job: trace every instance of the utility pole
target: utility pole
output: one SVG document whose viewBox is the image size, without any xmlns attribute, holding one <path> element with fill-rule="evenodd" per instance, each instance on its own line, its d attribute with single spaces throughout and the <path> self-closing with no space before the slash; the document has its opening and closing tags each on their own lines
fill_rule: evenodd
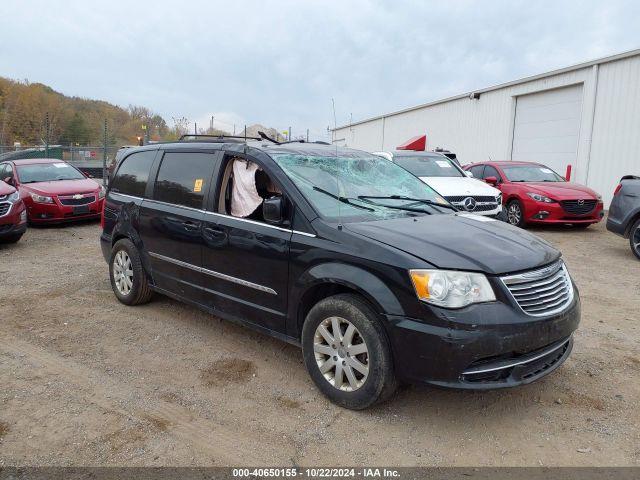
<svg viewBox="0 0 640 480">
<path fill-rule="evenodd" d="M 288 133 L 288 140 L 291 141 L 292 137 L 291 130 L 291 126 L 289 126 Z"/>
<path fill-rule="evenodd" d="M 48 158 L 49 156 L 49 135 L 50 127 L 49 118 L 49 114 L 50 113 L 46 112 L 45 119 L 45 157 Z"/>
<path fill-rule="evenodd" d="M 107 119 L 104 120 L 103 145 L 103 172 L 102 177 L 103 181 L 103 185 L 106 186 L 107 182 L 107 177 L 106 173 L 107 167 L 107 145 L 108 141 L 107 134 Z"/>
<path fill-rule="evenodd" d="M 194 122 L 194 134 L 197 135 L 197 122 Z"/>
<path fill-rule="evenodd" d="M 306 134 L 306 141 L 308 144 L 309 140 L 309 130 L 307 127 Z"/>
</svg>

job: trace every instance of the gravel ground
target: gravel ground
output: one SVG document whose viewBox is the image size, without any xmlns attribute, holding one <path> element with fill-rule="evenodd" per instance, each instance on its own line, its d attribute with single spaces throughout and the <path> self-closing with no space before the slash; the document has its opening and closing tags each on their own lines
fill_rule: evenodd
<svg viewBox="0 0 640 480">
<path fill-rule="evenodd" d="M 572 355 L 560 369 L 537 383 L 514 389 L 479 393 L 418 387 L 404 387 L 389 403 L 360 413 L 335 407 L 318 393 L 305 372 L 299 349 L 158 295 L 149 305 L 132 308 L 119 304 L 110 290 L 107 267 L 99 251 L 97 223 L 54 228 L 32 228 L 17 245 L 0 245 L 0 465 L 210 466 L 215 465 L 441 465 L 473 466 L 566 465 L 640 465 L 640 349 L 639 345 L 640 267 L 624 240 L 607 232 L 602 224 L 581 232 L 559 227 L 533 230 L 560 248 L 582 293 L 583 315 Z"/>
</svg>

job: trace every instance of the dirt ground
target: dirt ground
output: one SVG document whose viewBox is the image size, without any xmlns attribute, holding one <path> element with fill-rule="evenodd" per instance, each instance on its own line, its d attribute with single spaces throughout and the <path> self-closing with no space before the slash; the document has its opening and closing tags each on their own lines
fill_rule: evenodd
<svg viewBox="0 0 640 480">
<path fill-rule="evenodd" d="M 207 466 L 220 465 L 409 466 L 420 465 L 495 466 L 544 465 L 640 465 L 640 263 L 634 259 L 626 241 L 607 232 L 602 224 L 582 232 L 561 228 L 533 230 L 560 248 L 581 291 L 583 314 L 572 355 L 560 369 L 537 383 L 514 389 L 481 393 L 417 387 L 405 387 L 387 404 L 359 413 L 338 408 L 321 396 L 307 376 L 299 349 L 158 295 L 149 305 L 132 308 L 119 304 L 109 288 L 108 271 L 98 245 L 99 225 L 91 224 L 30 230 L 17 245 L 0 245 L 0 465 L 32 465 Z"/>
</svg>

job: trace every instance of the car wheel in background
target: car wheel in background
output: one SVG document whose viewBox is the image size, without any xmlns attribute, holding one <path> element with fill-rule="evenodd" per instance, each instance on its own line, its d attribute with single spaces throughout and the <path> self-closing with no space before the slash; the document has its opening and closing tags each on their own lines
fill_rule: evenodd
<svg viewBox="0 0 640 480">
<path fill-rule="evenodd" d="M 153 292 L 150 287 L 140 259 L 139 252 L 131 241 L 127 239 L 121 239 L 115 243 L 112 249 L 109 265 L 111 285 L 114 292 L 119 301 L 127 305 L 138 305 L 148 302 L 151 298 Z"/>
<path fill-rule="evenodd" d="M 587 228 L 592 224 L 588 223 L 581 223 L 577 224 L 572 224 L 573 228 L 580 229 L 585 229 Z"/>
<path fill-rule="evenodd" d="M 395 377 L 391 353 L 385 331 L 372 308 L 360 297 L 350 294 L 340 294 L 322 300 L 313 307 L 307 316 L 303 327 L 302 338 L 303 355 L 306 367 L 312 379 L 321 392 L 333 402 L 346 408 L 360 410 L 387 399 L 396 389 L 398 384 Z"/>
<path fill-rule="evenodd" d="M 517 226 L 522 228 L 525 224 L 524 219 L 524 213 L 522 205 L 519 201 L 514 199 L 508 202 L 506 207 L 507 213 L 507 222 L 512 225 Z"/>
<path fill-rule="evenodd" d="M 635 256 L 640 260 L 640 219 L 635 222 L 630 231 L 630 243 L 631 249 Z"/>
</svg>

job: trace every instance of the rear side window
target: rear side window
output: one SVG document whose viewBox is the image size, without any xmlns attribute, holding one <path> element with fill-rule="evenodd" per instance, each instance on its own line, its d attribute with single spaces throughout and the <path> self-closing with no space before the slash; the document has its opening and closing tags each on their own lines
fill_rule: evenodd
<svg viewBox="0 0 640 480">
<path fill-rule="evenodd" d="M 204 196 L 209 187 L 208 183 L 212 177 L 215 155 L 207 153 L 165 153 L 157 175 L 154 191 L 154 199 L 160 201 L 193 208 L 202 209 Z"/>
<path fill-rule="evenodd" d="M 143 151 L 131 155 L 124 159 L 117 172 L 112 182 L 111 191 L 140 197 L 144 196 L 149 173 L 157 151 Z"/>
</svg>

